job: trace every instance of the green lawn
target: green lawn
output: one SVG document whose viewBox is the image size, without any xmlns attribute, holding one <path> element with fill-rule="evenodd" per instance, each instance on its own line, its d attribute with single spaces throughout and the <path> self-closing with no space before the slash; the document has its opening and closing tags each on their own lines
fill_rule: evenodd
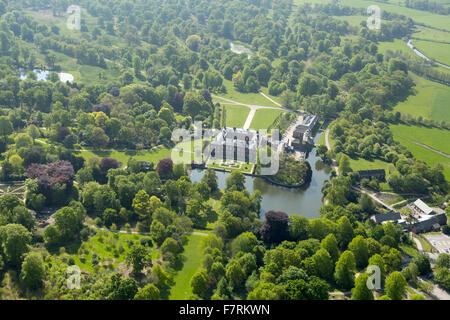
<svg viewBox="0 0 450 320">
<path fill-rule="evenodd" d="M 202 254 L 202 250 L 200 246 L 201 240 L 203 236 L 197 235 L 188 235 L 188 242 L 184 249 L 183 254 L 185 258 L 182 269 L 175 274 L 174 280 L 175 284 L 171 289 L 169 299 L 172 300 L 188 300 L 192 292 L 190 282 L 192 277 L 195 273 L 201 266 Z"/>
<path fill-rule="evenodd" d="M 367 19 L 367 17 L 361 16 L 357 15 L 359 16 L 334 16 L 333 18 L 344 21 L 347 21 L 350 25 L 355 26 L 360 26 L 361 22 L 366 21 Z"/>
<path fill-rule="evenodd" d="M 393 164 L 377 159 L 370 161 L 362 158 L 356 159 L 354 159 L 350 158 L 350 165 L 354 172 L 362 170 L 384 169 L 385 169 L 386 173 L 386 180 L 388 179 L 389 175 L 397 171 L 394 166 Z"/>
<path fill-rule="evenodd" d="M 360 27 L 362 22 L 363 22 L 365 26 L 368 18 L 368 16 L 364 16 L 357 15 L 353 16 L 333 16 L 333 18 L 344 21 L 346 21 L 351 25 L 356 27 Z M 386 20 L 381 20 L 381 24 L 382 23 Z"/>
<path fill-rule="evenodd" d="M 415 243 L 410 245 L 404 244 L 403 243 L 399 245 L 399 247 L 400 251 L 411 257 L 415 257 L 419 255 L 419 253 L 417 247 L 416 248 Z"/>
<path fill-rule="evenodd" d="M 360 158 L 356 159 L 350 158 L 350 166 L 354 172 L 362 170 L 385 169 L 386 175 L 386 180 L 389 178 L 390 174 L 397 172 L 395 166 L 391 163 L 386 162 L 379 159 L 369 160 L 363 159 L 365 158 Z M 318 139 L 318 144 L 326 145 L 324 137 L 326 135 L 324 134 Z M 329 134 L 329 141 L 332 149 L 334 145 L 334 141 Z M 382 189 L 389 189 L 386 183 L 380 184 Z"/>
<path fill-rule="evenodd" d="M 62 72 L 71 73 L 74 77 L 74 81 L 80 83 L 94 83 L 99 81 L 99 73 L 102 73 L 102 81 L 107 80 L 112 80 L 116 79 L 120 76 L 120 72 L 111 68 L 103 69 L 99 67 L 95 66 L 85 65 L 81 65 L 77 64 L 77 60 L 64 54 L 55 51 L 51 51 L 56 55 L 56 60 L 55 64 L 61 66 Z"/>
<path fill-rule="evenodd" d="M 254 130 L 263 129 L 268 129 L 269 127 L 279 115 L 283 112 L 282 110 L 270 109 L 258 109 L 255 114 L 253 118 L 252 122 L 250 126 L 250 129 L 256 129 Z"/>
<path fill-rule="evenodd" d="M 415 235 L 415 236 L 420 242 L 422 246 L 422 248 L 424 252 L 428 252 L 432 253 L 434 251 L 433 248 L 429 242 L 421 235 Z"/>
<path fill-rule="evenodd" d="M 245 104 L 252 105 L 269 106 L 274 107 L 278 107 L 278 106 L 263 96 L 259 93 L 242 93 L 237 91 L 234 87 L 232 81 L 224 79 L 223 83 L 226 88 L 227 92 L 226 94 L 220 94 L 221 97 L 228 99 Z M 225 101 L 217 98 L 213 98 L 214 102 L 224 103 Z M 267 94 L 267 89 L 261 88 L 261 92 L 262 91 Z M 278 102 L 276 97 L 268 96 L 272 99 Z"/>
<path fill-rule="evenodd" d="M 254 165 L 250 163 L 243 163 L 241 166 L 241 171 L 249 173 L 251 173 L 252 170 Z"/>
<path fill-rule="evenodd" d="M 322 133 L 317 142 L 318 145 L 322 145 L 326 146 L 325 137 L 325 132 Z"/>
<path fill-rule="evenodd" d="M 172 159 L 174 162 L 176 161 L 175 157 L 179 157 L 184 162 L 192 163 L 190 162 L 196 160 L 195 157 L 194 148 L 199 148 L 199 146 L 201 151 L 202 151 L 206 140 L 201 139 L 199 140 L 193 140 L 185 142 L 180 142 L 176 144 L 172 150 L 171 154 L 172 154 Z M 198 156 L 198 161 L 204 161 L 205 159 L 203 152 Z M 175 152 L 178 151 L 180 152 L 177 154 L 173 154 L 173 152 Z"/>
<path fill-rule="evenodd" d="M 400 2 L 401 6 L 397 0 L 395 2 L 391 0 L 387 3 L 375 2 L 367 0 L 341 0 L 340 5 L 361 8 L 366 8 L 374 4 L 379 6 L 381 10 L 407 16 L 420 23 L 437 28 L 444 29 L 450 31 L 450 19 L 445 15 L 440 15 L 425 11 L 418 10 L 404 7 L 404 2 Z"/>
<path fill-rule="evenodd" d="M 243 172 L 249 173 L 252 171 L 254 164 L 250 163 L 242 162 L 238 161 L 234 161 L 230 164 L 227 162 L 224 163 L 222 160 L 214 159 L 215 160 L 211 159 L 207 162 L 207 166 L 212 168 L 228 170 L 229 171 L 235 170 L 239 170 Z"/>
<path fill-rule="evenodd" d="M 227 105 L 225 106 L 226 110 L 226 125 L 227 127 L 231 127 L 242 128 L 244 125 L 250 111 L 250 108 L 244 106 L 236 105 Z"/>
<path fill-rule="evenodd" d="M 420 32 L 412 34 L 414 38 L 417 38 L 431 40 L 447 42 L 449 42 L 450 36 L 450 32 L 447 32 L 439 30 L 419 26 Z"/>
<path fill-rule="evenodd" d="M 301 5 L 307 3 L 319 4 L 323 4 L 330 3 L 330 0 L 293 0 L 295 5 Z"/>
<path fill-rule="evenodd" d="M 424 144 L 435 149 L 445 153 L 450 154 L 450 130 L 441 129 L 437 128 L 430 128 L 422 126 L 416 126 L 401 124 L 396 125 L 391 125 L 390 128 L 395 138 L 399 137 L 407 139 L 411 139 Z"/>
<path fill-rule="evenodd" d="M 450 87 L 445 85 L 430 81 L 418 76 L 411 75 L 417 85 L 414 88 L 415 93 L 411 95 L 404 101 L 397 104 L 394 110 L 405 114 L 409 114 L 416 117 L 421 116 L 432 120 L 441 121 L 450 121 L 450 108 L 448 108 L 448 103 L 450 100 Z"/>
<path fill-rule="evenodd" d="M 55 64 L 61 66 L 62 72 L 71 73 L 74 77 L 74 81 L 80 83 L 88 83 L 99 82 L 99 73 L 101 72 L 104 77 L 101 81 L 108 81 L 117 79 L 121 75 L 119 71 L 111 68 L 112 63 L 106 59 L 109 68 L 103 69 L 99 67 L 86 65 L 79 65 L 76 58 L 70 57 L 62 53 L 49 50 L 55 54 L 56 58 Z M 74 41 L 78 41 L 82 38 L 86 39 L 86 35 L 82 32 L 75 30 L 71 30 L 67 28 L 67 17 L 53 17 L 51 10 L 41 10 L 39 11 L 25 10 L 26 14 L 32 17 L 39 22 L 47 24 L 49 27 L 54 26 L 58 27 L 62 36 L 74 39 Z M 118 37 L 103 34 L 94 41 L 95 45 L 112 47 L 117 48 L 126 48 L 127 44 L 124 40 Z M 82 9 L 83 22 L 85 23 L 89 30 L 91 30 L 97 26 L 97 19 L 93 17 L 84 9 Z M 37 55 L 38 62 L 47 65 L 42 55 Z"/>
<path fill-rule="evenodd" d="M 434 166 L 439 163 L 443 166 L 446 179 L 450 180 L 450 159 L 444 156 L 423 147 L 413 143 L 409 139 L 394 133 L 394 140 L 398 141 L 400 143 L 406 147 L 413 154 L 415 158 L 422 161 L 426 163 L 430 166 Z M 437 138 L 436 142 L 444 142 L 447 141 L 441 138 Z M 415 135 L 409 136 L 414 139 Z M 394 132 L 397 130 L 394 128 Z"/>
<path fill-rule="evenodd" d="M 449 55 L 450 48 L 450 44 L 434 42 L 429 41 L 417 40 L 413 40 L 412 43 L 415 47 L 425 55 L 430 58 L 438 62 L 448 65 L 450 65 L 450 53 Z M 448 33 L 448 37 L 447 42 L 450 38 L 450 33 Z"/>
<path fill-rule="evenodd" d="M 94 156 L 101 157 L 108 157 L 113 158 L 121 162 L 125 166 L 129 158 L 132 157 L 139 161 L 144 161 L 153 162 L 156 164 L 162 159 L 171 157 L 171 150 L 165 147 L 159 147 L 152 150 L 138 151 L 134 150 L 124 151 L 75 151 L 74 154 L 79 155 L 86 159 Z"/>
<path fill-rule="evenodd" d="M 419 61 L 423 61 L 423 59 L 422 59 L 415 54 L 412 49 L 408 47 L 406 43 L 400 39 L 394 39 L 393 41 L 389 41 L 379 42 L 378 46 L 378 50 L 379 52 L 384 54 L 389 50 L 393 52 L 395 52 L 400 51 L 402 54 L 407 56 L 412 59 Z"/>
</svg>

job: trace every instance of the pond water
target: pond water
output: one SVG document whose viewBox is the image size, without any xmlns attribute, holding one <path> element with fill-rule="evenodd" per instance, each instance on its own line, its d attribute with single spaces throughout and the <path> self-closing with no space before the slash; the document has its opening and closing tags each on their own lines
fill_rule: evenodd
<svg viewBox="0 0 450 320">
<path fill-rule="evenodd" d="M 302 188 L 292 189 L 276 186 L 269 183 L 265 179 L 248 176 L 245 177 L 245 188 L 252 194 L 255 189 L 261 190 L 262 196 L 260 219 L 264 219 L 265 212 L 272 210 L 284 211 L 288 214 L 296 214 L 304 216 L 310 219 L 319 218 L 319 209 L 322 205 L 322 195 L 321 190 L 324 182 L 330 178 L 332 168 L 324 164 L 320 158 L 316 154 L 315 147 L 310 153 L 307 159 L 311 166 L 312 172 L 312 178 L 310 184 Z M 194 182 L 199 182 L 205 173 L 205 170 L 197 169 L 191 171 L 191 180 Z M 226 185 L 226 179 L 230 173 L 222 172 L 217 172 L 219 188 L 224 189 Z M 315 137 L 314 141 L 316 143 L 322 132 Z"/>
<path fill-rule="evenodd" d="M 253 52 L 249 49 L 242 45 L 238 44 L 233 44 L 235 43 L 230 42 L 230 50 L 235 53 L 238 54 L 246 53 L 248 57 L 249 60 L 253 54 Z"/>
<path fill-rule="evenodd" d="M 46 81 L 48 80 L 50 74 L 50 70 L 34 69 L 33 71 L 36 75 L 37 76 L 37 80 L 41 80 Z M 72 74 L 60 72 L 58 74 L 60 81 L 65 82 L 70 81 L 68 82 L 73 82 L 74 78 Z M 20 74 L 19 76 L 21 80 L 26 80 L 28 71 L 24 70 L 25 69 L 20 69 Z"/>
</svg>

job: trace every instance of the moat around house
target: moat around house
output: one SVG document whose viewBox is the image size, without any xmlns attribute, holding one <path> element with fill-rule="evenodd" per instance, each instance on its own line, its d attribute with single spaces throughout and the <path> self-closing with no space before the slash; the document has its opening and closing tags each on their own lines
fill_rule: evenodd
<svg viewBox="0 0 450 320">
<path fill-rule="evenodd" d="M 319 217 L 319 209 L 322 205 L 322 195 L 321 190 L 325 181 L 329 179 L 332 171 L 331 167 L 323 163 L 321 159 L 316 154 L 316 150 L 314 147 L 306 159 L 310 163 L 312 171 L 312 177 L 311 182 L 303 187 L 295 189 L 286 188 L 273 185 L 261 178 L 249 176 L 245 176 L 245 187 L 251 193 L 257 189 L 261 191 L 263 198 L 261 204 L 260 218 L 264 219 L 265 212 L 271 210 L 277 210 L 286 212 L 288 214 L 298 214 L 311 219 Z M 227 172 L 217 172 L 219 188 L 224 189 L 226 184 L 226 179 L 230 174 Z M 191 179 L 194 183 L 200 181 L 203 176 L 205 171 L 201 169 L 194 169 L 191 173 Z M 322 133 L 318 133 L 313 140 L 316 144 Z"/>
</svg>

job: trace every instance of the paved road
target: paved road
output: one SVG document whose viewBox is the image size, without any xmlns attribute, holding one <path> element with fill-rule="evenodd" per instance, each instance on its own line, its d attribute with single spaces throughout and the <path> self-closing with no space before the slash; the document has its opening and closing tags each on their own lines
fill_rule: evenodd
<svg viewBox="0 0 450 320">
<path fill-rule="evenodd" d="M 253 120 L 253 118 L 256 112 L 256 108 L 251 108 L 244 125 L 243 128 L 244 130 L 248 130 L 249 129 L 251 124 Z"/>
<path fill-rule="evenodd" d="M 421 242 L 415 237 L 414 236 L 412 232 L 410 232 L 410 236 L 414 241 L 416 245 L 419 252 L 419 253 L 423 254 L 424 252 Z"/>
<path fill-rule="evenodd" d="M 433 247 L 440 253 L 447 253 L 446 251 L 447 249 L 450 253 L 450 236 L 448 236 L 442 233 L 438 234 L 428 234 L 424 235 L 424 236 Z"/>
</svg>

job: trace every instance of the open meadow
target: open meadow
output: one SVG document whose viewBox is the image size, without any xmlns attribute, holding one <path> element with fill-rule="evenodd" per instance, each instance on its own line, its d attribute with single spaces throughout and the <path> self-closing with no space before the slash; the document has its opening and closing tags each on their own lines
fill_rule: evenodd
<svg viewBox="0 0 450 320">
<path fill-rule="evenodd" d="M 394 125 L 390 126 L 394 136 L 394 140 L 405 146 L 413 155 L 417 159 L 426 163 L 432 167 L 439 163 L 444 167 L 444 174 L 447 179 L 450 179 L 450 158 L 429 149 L 412 141 L 413 140 L 445 153 L 450 154 L 450 145 L 448 142 L 450 138 L 450 130 L 442 130 L 434 128 L 429 128 L 418 126 Z"/>
<path fill-rule="evenodd" d="M 450 43 L 443 43 L 435 42 L 420 40 L 413 40 L 412 43 L 416 48 L 429 58 L 441 63 L 448 65 L 450 65 Z M 449 38 L 450 40 L 450 33 Z"/>
<path fill-rule="evenodd" d="M 87 160 L 92 157 L 100 157 L 98 158 L 107 157 L 112 158 L 122 163 L 122 167 L 126 166 L 127 162 L 131 157 L 139 161 L 153 162 L 156 164 L 162 159 L 170 157 L 172 150 L 165 147 L 158 147 L 151 150 L 137 150 L 119 151 L 115 150 L 95 151 L 86 150 L 80 151 L 74 151 L 74 154 L 80 155 Z"/>
<path fill-rule="evenodd" d="M 385 2 L 387 3 L 369 1 L 367 0 L 341 0 L 340 3 L 345 6 L 360 8 L 366 8 L 370 6 L 375 4 L 379 6 L 382 11 L 386 11 L 406 16 L 411 18 L 416 22 L 429 26 L 450 31 L 450 20 L 448 16 L 436 14 L 430 12 L 407 8 L 402 3 L 401 6 L 398 2 L 390 1 Z"/>
<path fill-rule="evenodd" d="M 450 96 L 450 87 L 445 85 L 440 84 L 412 74 L 410 74 L 416 84 L 414 88 L 414 94 L 409 96 L 406 100 L 399 103 L 395 106 L 394 111 L 398 111 L 405 114 L 409 114 L 415 117 L 421 116 L 432 120 L 441 121 L 450 121 L 450 110 L 449 106 Z"/>
<path fill-rule="evenodd" d="M 191 297 L 192 293 L 192 288 L 190 284 L 191 278 L 200 267 L 201 265 L 202 258 L 201 239 L 204 237 L 201 235 L 191 234 L 187 236 L 188 240 L 187 244 L 184 247 L 184 251 L 182 254 L 185 258 L 183 264 L 182 269 L 178 271 L 175 275 L 173 280 L 175 284 L 170 290 L 169 300 L 187 300 Z"/>
</svg>

